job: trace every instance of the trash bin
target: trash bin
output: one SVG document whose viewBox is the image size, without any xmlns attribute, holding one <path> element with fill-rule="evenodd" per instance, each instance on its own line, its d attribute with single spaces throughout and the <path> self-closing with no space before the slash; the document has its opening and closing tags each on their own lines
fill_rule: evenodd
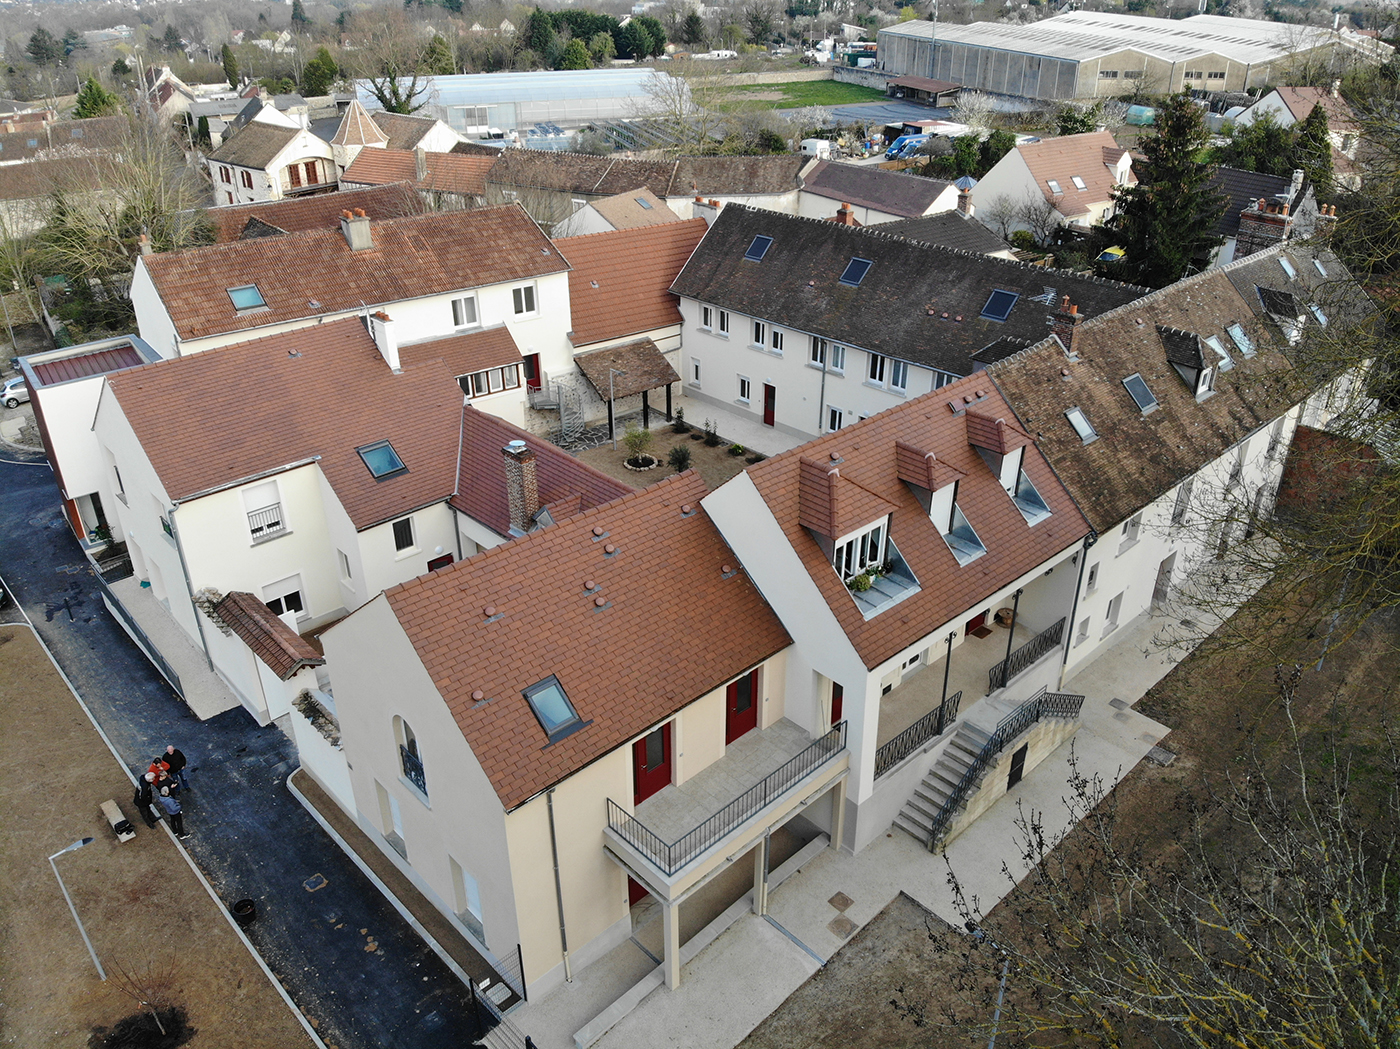
<svg viewBox="0 0 1400 1049">
<path fill-rule="evenodd" d="M 236 901 L 232 906 L 231 911 L 236 922 L 241 928 L 247 928 L 256 920 L 257 914 L 256 902 L 252 899 L 247 898 Z"/>
</svg>

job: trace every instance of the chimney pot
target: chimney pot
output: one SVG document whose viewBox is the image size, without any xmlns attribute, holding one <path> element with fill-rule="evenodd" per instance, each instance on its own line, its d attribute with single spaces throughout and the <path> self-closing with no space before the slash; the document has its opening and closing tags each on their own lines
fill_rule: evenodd
<svg viewBox="0 0 1400 1049">
<path fill-rule="evenodd" d="M 527 532 L 540 508 L 535 452 L 523 441 L 518 439 L 510 442 L 502 449 L 503 453 L 511 532 L 522 534 Z"/>
</svg>

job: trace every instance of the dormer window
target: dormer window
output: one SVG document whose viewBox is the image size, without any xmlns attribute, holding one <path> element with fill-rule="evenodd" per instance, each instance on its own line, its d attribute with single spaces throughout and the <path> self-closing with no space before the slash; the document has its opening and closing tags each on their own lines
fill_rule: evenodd
<svg viewBox="0 0 1400 1049">
<path fill-rule="evenodd" d="M 1209 336 L 1202 341 L 1218 355 L 1218 367 L 1220 371 L 1232 370 L 1235 362 L 1233 358 L 1217 336 Z"/>
<path fill-rule="evenodd" d="M 879 571 L 886 561 L 886 542 L 888 535 L 888 516 L 836 543 L 833 564 L 844 583 L 849 583 L 852 579 L 873 569 Z"/>
<path fill-rule="evenodd" d="M 950 514 L 943 520 L 934 522 L 939 525 L 941 534 L 960 566 L 964 566 L 986 554 L 986 548 L 973 528 L 955 501 L 951 501 Z"/>
</svg>

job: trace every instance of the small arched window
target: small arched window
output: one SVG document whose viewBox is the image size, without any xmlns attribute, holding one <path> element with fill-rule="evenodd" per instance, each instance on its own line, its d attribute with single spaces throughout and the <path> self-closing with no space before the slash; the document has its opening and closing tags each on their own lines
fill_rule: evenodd
<svg viewBox="0 0 1400 1049">
<path fill-rule="evenodd" d="M 410 726 L 403 718 L 396 716 L 394 720 L 396 737 L 399 748 L 401 766 L 404 777 L 423 794 L 427 795 L 425 771 L 422 756 L 416 736 Z"/>
</svg>

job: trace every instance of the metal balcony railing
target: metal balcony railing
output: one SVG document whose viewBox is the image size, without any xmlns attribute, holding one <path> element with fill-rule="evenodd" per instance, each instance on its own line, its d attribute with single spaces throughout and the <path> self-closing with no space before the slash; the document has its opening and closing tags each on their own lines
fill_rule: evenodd
<svg viewBox="0 0 1400 1049">
<path fill-rule="evenodd" d="M 949 697 L 936 709 L 923 717 L 877 749 L 874 774 L 877 779 L 897 765 L 926 742 L 939 736 L 955 722 L 963 692 L 959 691 Z"/>
<path fill-rule="evenodd" d="M 279 502 L 271 506 L 247 513 L 250 533 L 255 542 L 262 541 L 273 538 L 284 533 L 286 528 Z"/>
<path fill-rule="evenodd" d="M 1052 626 L 1011 653 L 1009 657 L 989 669 L 989 693 L 1003 687 L 1011 680 L 1058 646 L 1063 638 L 1066 619 L 1062 618 Z"/>
<path fill-rule="evenodd" d="M 608 826 L 667 875 L 671 876 L 733 830 L 787 792 L 811 773 L 846 749 L 846 722 L 843 721 L 769 775 L 674 842 L 666 842 L 611 799 L 608 799 Z"/>
<path fill-rule="evenodd" d="M 425 772 L 421 758 L 404 746 L 400 744 L 401 764 L 405 777 L 421 792 L 427 796 Z"/>
</svg>

